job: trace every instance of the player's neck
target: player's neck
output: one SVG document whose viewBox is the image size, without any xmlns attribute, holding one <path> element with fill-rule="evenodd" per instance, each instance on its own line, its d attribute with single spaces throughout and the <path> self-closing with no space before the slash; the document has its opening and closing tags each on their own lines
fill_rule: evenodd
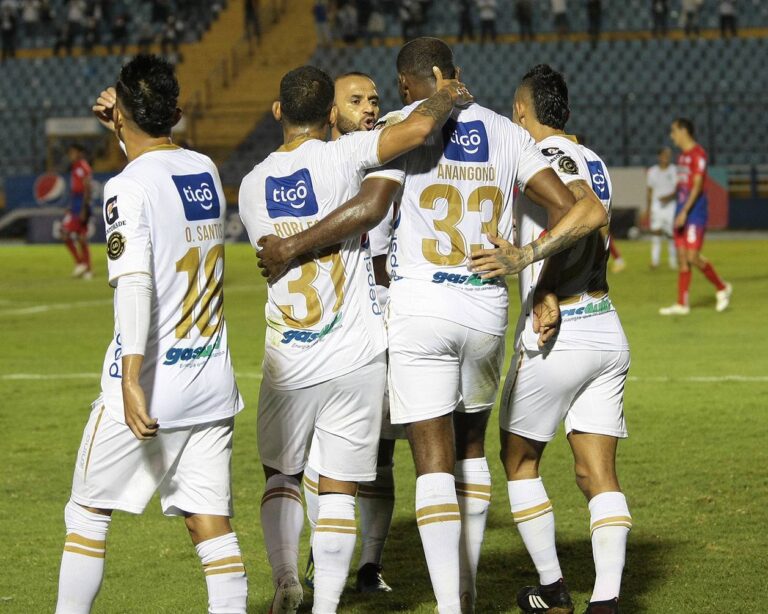
<svg viewBox="0 0 768 614">
<path fill-rule="evenodd" d="M 565 130 L 556 129 L 542 124 L 536 123 L 529 130 L 531 135 L 537 143 L 542 141 L 547 138 L 553 136 L 566 136 Z"/>
<path fill-rule="evenodd" d="M 176 148 L 173 144 L 170 136 L 156 137 L 150 137 L 143 135 L 133 135 L 125 134 L 125 141 L 127 159 L 130 163 L 145 153 L 156 149 L 170 146 Z"/>
<path fill-rule="evenodd" d="M 697 146 L 697 142 L 695 140 L 691 140 L 685 143 L 684 143 L 681 149 L 685 154 L 693 149 Z"/>
<path fill-rule="evenodd" d="M 278 151 L 290 151 L 297 148 L 306 141 L 314 139 L 325 141 L 328 135 L 328 130 L 327 126 L 320 127 L 316 127 L 300 126 L 302 127 L 286 126 L 284 123 L 283 132 L 284 142 Z"/>
</svg>

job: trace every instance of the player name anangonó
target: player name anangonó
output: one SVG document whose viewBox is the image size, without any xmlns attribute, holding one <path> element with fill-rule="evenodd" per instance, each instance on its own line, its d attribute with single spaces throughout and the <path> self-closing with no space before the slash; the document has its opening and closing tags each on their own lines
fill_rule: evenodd
<svg viewBox="0 0 768 614">
<path fill-rule="evenodd" d="M 283 238 L 297 234 L 317 223 L 313 220 L 308 220 L 306 221 L 295 221 L 275 223 L 274 225 L 275 233 L 278 237 Z"/>
<path fill-rule="evenodd" d="M 462 166 L 447 164 L 438 164 L 438 178 L 452 180 L 466 180 L 492 182 L 496 180 L 496 174 L 494 166 Z"/>
</svg>

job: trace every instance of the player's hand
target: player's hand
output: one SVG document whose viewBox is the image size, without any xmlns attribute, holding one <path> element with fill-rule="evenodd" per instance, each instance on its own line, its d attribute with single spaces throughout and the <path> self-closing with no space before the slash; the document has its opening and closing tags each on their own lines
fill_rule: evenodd
<svg viewBox="0 0 768 614">
<path fill-rule="evenodd" d="M 437 66 L 433 66 L 433 71 L 436 81 L 436 87 L 437 91 L 444 90 L 448 91 L 455 106 L 460 107 L 466 106 L 474 101 L 474 96 L 471 94 L 466 85 L 458 80 L 459 74 L 457 68 L 457 78 L 453 79 L 447 79 L 443 78 L 442 72 Z"/>
<path fill-rule="evenodd" d="M 116 91 L 114 87 L 110 87 L 101 92 L 96 102 L 92 107 L 93 113 L 102 125 L 109 130 L 114 132 L 115 128 L 112 116 L 112 112 L 116 102 Z"/>
<path fill-rule="evenodd" d="M 533 331 L 539 335 L 537 343 L 539 348 L 543 347 L 558 333 L 561 319 L 559 304 L 556 294 L 549 292 L 538 292 L 534 294 L 533 314 Z"/>
<path fill-rule="evenodd" d="M 261 275 L 267 278 L 269 283 L 275 282 L 288 268 L 288 265 L 291 259 L 286 252 L 285 240 L 280 238 L 275 235 L 270 234 L 260 238 L 257 244 L 260 248 L 257 254 L 258 266 L 261 270 Z"/>
<path fill-rule="evenodd" d="M 138 381 L 128 381 L 124 378 L 122 382 L 122 388 L 125 420 L 127 425 L 138 440 L 148 440 L 156 437 L 158 430 L 158 424 L 157 419 L 150 418 L 147 411 L 145 394 Z"/>
<path fill-rule="evenodd" d="M 675 229 L 679 230 L 683 229 L 686 223 L 687 217 L 686 212 L 682 211 L 677 214 L 674 221 L 674 225 Z"/>
<path fill-rule="evenodd" d="M 488 235 L 488 239 L 497 249 L 482 249 L 471 254 L 470 270 L 476 273 L 480 273 L 482 279 L 489 279 L 506 275 L 515 275 L 531 263 L 527 261 L 526 253 L 501 237 Z"/>
</svg>

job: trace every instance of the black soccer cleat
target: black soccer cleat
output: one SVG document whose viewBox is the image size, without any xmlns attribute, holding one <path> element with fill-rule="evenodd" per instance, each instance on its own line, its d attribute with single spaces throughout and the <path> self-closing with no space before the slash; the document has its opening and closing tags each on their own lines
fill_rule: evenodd
<svg viewBox="0 0 768 614">
<path fill-rule="evenodd" d="M 585 614 L 619 614 L 618 598 L 614 598 L 614 599 L 602 601 L 589 602 L 586 611 L 585 609 Z"/>
<path fill-rule="evenodd" d="M 518 592 L 517 603 L 522 612 L 526 614 L 573 614 L 574 608 L 572 600 L 563 579 L 548 585 L 531 586 L 525 587 Z"/>
<path fill-rule="evenodd" d="M 373 563 L 366 563 L 357 571 L 356 590 L 360 593 L 371 593 L 382 592 L 387 593 L 392 592 L 392 588 L 385 582 L 382 576 L 382 567 Z"/>
</svg>

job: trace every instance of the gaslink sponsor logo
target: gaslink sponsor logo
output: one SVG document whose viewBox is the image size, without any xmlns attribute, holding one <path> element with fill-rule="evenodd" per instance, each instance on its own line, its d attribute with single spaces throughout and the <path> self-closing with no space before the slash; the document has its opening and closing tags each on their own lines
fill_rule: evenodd
<svg viewBox="0 0 768 614">
<path fill-rule="evenodd" d="M 584 317 L 602 314 L 612 311 L 614 309 L 610 298 L 606 297 L 597 302 L 591 302 L 583 306 L 574 308 L 561 310 L 561 318 L 571 318 Z"/>
<path fill-rule="evenodd" d="M 171 366 L 181 363 L 190 363 L 199 359 L 205 358 L 214 357 L 220 354 L 219 350 L 221 345 L 221 337 L 218 337 L 215 343 L 204 345 L 194 348 L 186 348 L 174 347 L 166 351 L 164 365 Z M 190 365 L 182 365 L 185 366 L 192 366 Z"/>
<path fill-rule="evenodd" d="M 306 344 L 311 344 L 321 339 L 334 331 L 342 319 L 343 312 L 339 312 L 330 323 L 325 326 L 319 331 L 313 331 L 297 329 L 290 329 L 283 332 L 281 342 L 283 344 L 288 344 L 292 342 L 296 342 Z"/>
<path fill-rule="evenodd" d="M 474 286 L 483 286 L 497 283 L 494 279 L 483 279 L 477 274 L 464 275 L 456 273 L 450 273 L 443 271 L 439 271 L 433 274 L 432 282 L 438 284 L 448 283 L 450 284 Z"/>
</svg>

